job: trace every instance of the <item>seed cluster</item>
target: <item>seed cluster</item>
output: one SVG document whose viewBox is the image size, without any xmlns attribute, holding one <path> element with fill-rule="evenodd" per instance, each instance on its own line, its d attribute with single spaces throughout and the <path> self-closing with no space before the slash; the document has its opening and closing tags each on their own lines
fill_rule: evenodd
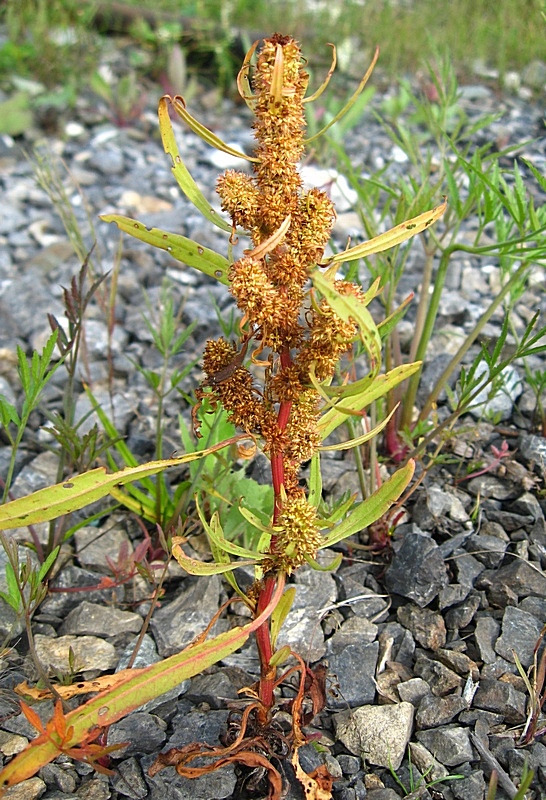
<svg viewBox="0 0 546 800">
<path fill-rule="evenodd" d="M 314 557 L 321 542 L 315 510 L 307 501 L 298 477 L 301 464 L 311 458 L 321 442 L 317 427 L 320 397 L 308 377 L 312 368 L 320 381 L 330 378 L 342 353 L 355 341 L 356 325 L 342 320 L 324 299 L 319 302 L 306 292 L 309 271 L 323 258 L 336 213 L 327 193 L 315 188 L 304 192 L 298 164 L 304 150 L 305 115 L 303 102 L 309 78 L 303 67 L 299 45 L 292 38 L 276 35 L 266 40 L 258 56 L 252 83 L 255 120 L 253 127 L 257 144 L 255 149 L 254 176 L 229 170 L 219 178 L 217 189 L 222 207 L 230 216 L 235 228 L 242 228 L 249 233 L 254 248 L 233 264 L 229 272 L 230 290 L 244 316 L 249 335 L 260 342 L 260 349 L 270 353 L 264 386 L 257 391 L 250 372 L 242 365 L 229 369 L 237 355 L 236 349 L 223 339 L 207 342 L 204 366 L 212 402 L 221 402 L 236 425 L 250 433 L 261 435 L 265 451 L 281 468 L 274 470 L 274 488 L 277 490 L 275 530 L 278 531 L 272 544 L 271 567 L 289 572 L 302 563 L 306 555 Z M 338 291 L 360 297 L 360 288 L 347 282 L 337 282 Z M 275 234 L 289 218 L 288 231 L 275 242 Z M 282 474 L 282 486 L 275 486 L 275 474 Z M 311 307 L 305 310 L 305 302 L 311 299 Z"/>
</svg>

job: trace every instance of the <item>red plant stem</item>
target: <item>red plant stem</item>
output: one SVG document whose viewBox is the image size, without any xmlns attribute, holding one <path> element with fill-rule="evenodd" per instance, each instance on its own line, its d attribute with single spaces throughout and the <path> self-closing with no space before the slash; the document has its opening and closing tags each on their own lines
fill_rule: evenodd
<svg viewBox="0 0 546 800">
<path fill-rule="evenodd" d="M 269 619 L 255 631 L 256 642 L 260 660 L 260 676 L 258 693 L 262 706 L 263 723 L 266 723 L 268 714 L 274 703 L 275 669 L 271 670 L 270 661 L 273 654 L 270 632 Z M 257 616 L 261 613 L 271 600 L 276 584 L 276 576 L 270 572 L 265 578 L 258 600 L 256 611 Z"/>
<path fill-rule="evenodd" d="M 256 640 L 260 661 L 260 676 L 258 693 L 262 706 L 262 723 L 266 724 L 268 714 L 273 705 L 275 684 L 276 670 L 270 666 L 270 661 L 273 654 L 270 632 L 269 619 L 256 630 Z M 281 491 L 284 481 L 284 455 L 282 451 L 272 453 L 271 460 L 272 481 L 274 492 L 274 498 L 273 525 L 277 520 L 282 509 Z M 265 578 L 257 600 L 256 615 L 260 614 L 271 600 L 276 585 L 277 579 L 275 574 L 269 573 Z M 287 426 L 293 402 L 287 401 L 280 404 L 277 420 L 279 432 L 283 432 Z M 288 347 L 284 347 L 280 354 L 281 368 L 287 368 L 291 363 L 290 352 Z M 276 536 L 271 536 L 270 551 L 274 550 Z"/>
</svg>

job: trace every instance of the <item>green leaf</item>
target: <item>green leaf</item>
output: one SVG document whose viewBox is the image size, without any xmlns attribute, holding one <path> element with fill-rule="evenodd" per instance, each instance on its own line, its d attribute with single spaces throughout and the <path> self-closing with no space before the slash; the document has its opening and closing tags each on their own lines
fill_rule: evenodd
<svg viewBox="0 0 546 800">
<path fill-rule="evenodd" d="M 408 484 L 414 473 L 414 462 L 410 460 L 407 465 L 398 470 L 373 494 L 354 508 L 345 520 L 325 536 L 322 548 L 329 547 L 367 527 L 385 514 L 392 504 L 396 501 Z"/>
<path fill-rule="evenodd" d="M 312 456 L 310 467 L 310 475 L 308 483 L 308 500 L 311 506 L 317 508 L 322 498 L 322 478 L 320 466 L 320 456 L 318 452 Z"/>
<path fill-rule="evenodd" d="M 57 557 L 60 550 L 60 546 L 58 544 L 54 549 L 47 557 L 40 567 L 37 578 L 38 582 L 42 582 L 45 578 L 51 567 L 55 562 Z"/>
<path fill-rule="evenodd" d="M 170 233 L 158 228 L 148 228 L 142 223 L 128 217 L 114 214 L 100 216 L 103 221 L 108 223 L 113 222 L 124 232 L 157 248 L 167 251 L 177 260 L 202 272 L 216 279 L 221 283 L 228 285 L 228 270 L 231 264 L 225 257 L 181 235 Z"/>
<path fill-rule="evenodd" d="M 238 545 L 226 539 L 223 535 L 222 527 L 219 519 L 218 512 L 214 512 L 209 523 L 207 522 L 196 496 L 196 505 L 199 517 L 208 536 L 216 545 L 219 548 L 225 552 L 239 557 L 248 558 L 255 560 L 264 557 L 259 554 Z"/>
<path fill-rule="evenodd" d="M 532 173 L 538 182 L 542 190 L 546 192 L 546 175 L 543 175 L 533 164 L 529 159 L 525 158 L 520 158 L 526 166 Z"/>
<path fill-rule="evenodd" d="M 17 427 L 22 423 L 16 409 L 7 399 L 4 395 L 0 394 L 0 422 L 4 428 L 7 428 L 10 423 L 14 423 Z"/>
<path fill-rule="evenodd" d="M 384 233 L 377 236 L 366 242 L 338 253 L 321 263 L 325 265 L 332 265 L 358 259 L 387 250 L 406 241 L 427 228 L 443 215 L 447 205 L 445 200 L 442 204 L 433 209 L 404 222 Z"/>
<path fill-rule="evenodd" d="M 198 559 L 191 558 L 183 552 L 178 541 L 182 537 L 173 537 L 173 543 L 172 554 L 181 567 L 191 575 L 202 576 L 208 576 L 232 571 L 238 567 L 243 566 L 251 566 L 255 564 L 255 560 L 246 560 L 220 563 L 216 562 L 204 562 Z"/>
<path fill-rule="evenodd" d="M 17 612 L 19 611 L 21 604 L 21 595 L 15 571 L 11 563 L 7 561 L 5 568 L 5 573 L 7 588 L 7 595 L 3 595 L 11 607 Z"/>
<path fill-rule="evenodd" d="M 200 190 L 183 162 L 178 149 L 169 115 L 169 109 L 168 105 L 170 98 L 166 96 L 160 99 L 158 110 L 160 132 L 165 152 L 172 158 L 172 172 L 180 188 L 202 215 L 216 226 L 225 231 L 232 233 L 232 226 L 217 213 Z"/>
<path fill-rule="evenodd" d="M 214 446 L 204 451 L 190 453 L 180 457 L 149 462 L 113 473 L 107 473 L 105 468 L 101 467 L 73 477 L 53 486 L 45 488 L 26 496 L 0 506 L 0 530 L 24 526 L 52 520 L 58 517 L 84 507 L 110 494 L 111 490 L 131 482 L 157 474 L 172 466 L 176 466 L 193 461 L 233 443 L 232 439 Z"/>
<path fill-rule="evenodd" d="M 305 556 L 306 562 L 310 565 L 313 570 L 321 572 L 329 572 L 333 571 L 338 568 L 341 563 L 343 559 L 343 553 L 338 553 L 329 563 L 325 565 L 321 564 L 310 556 Z"/>
<path fill-rule="evenodd" d="M 338 451 L 352 449 L 365 443 L 375 437 L 384 429 L 395 412 L 398 406 L 396 406 L 376 427 L 358 437 L 342 442 L 330 445 L 324 445 L 320 447 L 321 452 L 328 451 Z"/>
<path fill-rule="evenodd" d="M 361 380 L 366 387 L 360 394 L 352 395 L 353 388 L 361 383 L 350 384 L 343 388 L 347 392 L 340 399 L 339 407 L 336 405 L 324 413 L 319 419 L 318 428 L 323 441 L 340 425 L 345 422 L 348 414 L 360 411 L 379 398 L 383 396 L 402 381 L 414 374 L 421 366 L 420 361 L 411 364 L 401 365 L 386 373 L 376 376 L 370 385 L 367 377 Z"/>
<path fill-rule="evenodd" d="M 28 130 L 33 125 L 33 116 L 30 104 L 30 95 L 26 92 L 21 91 L 16 93 L 0 104 L 0 134 L 6 134 L 12 136 L 18 136 Z"/>
<path fill-rule="evenodd" d="M 296 592 L 296 587 L 292 586 L 287 589 L 284 593 L 271 616 L 270 631 L 271 629 L 271 643 L 273 650 L 276 646 L 276 643 L 279 633 L 292 606 Z"/>
</svg>

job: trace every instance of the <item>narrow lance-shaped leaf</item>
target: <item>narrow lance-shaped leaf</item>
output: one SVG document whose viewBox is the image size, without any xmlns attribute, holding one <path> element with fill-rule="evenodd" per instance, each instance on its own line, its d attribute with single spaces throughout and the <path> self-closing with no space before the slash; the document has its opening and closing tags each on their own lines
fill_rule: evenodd
<svg viewBox="0 0 546 800">
<path fill-rule="evenodd" d="M 169 96 L 164 96 L 159 100 L 158 112 L 160 132 L 165 152 L 172 158 L 172 172 L 178 184 L 183 192 L 203 216 L 219 228 L 227 232 L 232 232 L 232 227 L 226 220 L 222 218 L 206 199 L 183 162 L 179 152 L 169 114 L 169 102 L 173 102 Z"/>
<path fill-rule="evenodd" d="M 230 561 L 226 561 L 219 563 L 215 561 L 207 562 L 192 558 L 186 555 L 181 548 L 179 540 L 183 537 L 173 537 L 172 555 L 183 569 L 191 575 L 200 576 L 207 576 L 225 573 L 232 571 L 238 567 L 248 566 L 252 566 L 256 563 L 256 559 L 250 560 Z"/>
<path fill-rule="evenodd" d="M 320 452 L 329 451 L 338 451 L 352 449 L 365 443 L 375 437 L 384 429 L 395 412 L 398 406 L 396 406 L 377 426 L 358 437 L 339 443 L 331 445 L 325 445 L 320 447 Z"/>
<path fill-rule="evenodd" d="M 359 96 L 362 92 L 373 70 L 379 55 L 379 49 L 376 48 L 372 61 L 367 71 L 352 96 L 346 104 L 335 116 L 330 122 L 314 135 L 306 139 L 304 143 L 308 144 L 317 139 L 324 134 L 327 130 L 338 122 L 351 108 L 357 100 Z"/>
<path fill-rule="evenodd" d="M 375 492 L 368 498 L 352 509 L 348 516 L 326 536 L 321 547 L 329 547 L 367 527 L 384 515 L 405 489 L 413 475 L 415 464 L 411 459 L 407 465 L 398 470 Z"/>
<path fill-rule="evenodd" d="M 187 110 L 183 98 L 177 95 L 173 98 L 168 98 L 172 104 L 175 111 L 186 123 L 190 129 L 200 137 L 205 142 L 216 149 L 238 158 L 251 162 L 258 163 L 259 159 L 251 157 L 240 151 L 228 145 L 205 126 L 198 122 Z"/>
<path fill-rule="evenodd" d="M 296 588 L 294 586 L 287 588 L 272 614 L 270 627 L 271 645 L 273 649 L 276 647 L 276 643 L 279 633 L 292 606 L 296 592 Z"/>
<path fill-rule="evenodd" d="M 129 217 L 113 214 L 100 216 L 102 220 L 107 223 L 114 222 L 124 232 L 157 248 L 167 251 L 173 258 L 210 276 L 215 278 L 224 285 L 228 284 L 227 273 L 231 263 L 225 257 L 179 234 L 170 233 L 158 228 L 148 228 L 142 223 Z"/>
<path fill-rule="evenodd" d="M 402 381 L 409 377 L 420 368 L 420 361 L 411 364 L 399 366 L 385 374 L 377 375 L 364 391 L 354 396 L 350 394 L 350 384 L 348 388 L 347 396 L 341 396 L 339 405 L 326 411 L 320 418 L 318 424 L 319 433 L 324 441 L 339 425 L 345 422 L 348 413 L 359 411 L 366 407 L 375 400 L 383 396 Z"/>
<path fill-rule="evenodd" d="M 141 670 L 133 670 L 127 680 L 110 689 L 103 692 L 77 709 L 67 714 L 64 719 L 65 727 L 71 734 L 63 744 L 65 749 L 75 747 L 83 742 L 90 731 L 97 727 L 107 727 L 137 708 L 176 687 L 183 681 L 201 672 L 239 649 L 247 640 L 251 633 L 267 620 L 281 598 L 285 587 L 285 577 L 280 574 L 271 601 L 261 614 L 249 624 L 222 633 L 210 640 L 189 647 L 180 653 Z M 61 751 L 52 740 L 41 735 L 34 740 L 0 772 L 0 789 L 14 785 L 32 776 L 43 766 L 58 756 Z"/>
<path fill-rule="evenodd" d="M 245 558 L 255 559 L 259 555 L 252 551 L 226 539 L 223 532 L 218 513 L 216 511 L 208 523 L 201 508 L 197 496 L 195 499 L 199 517 L 208 537 L 222 550 L 229 554 Z"/>
<path fill-rule="evenodd" d="M 0 506 L 0 530 L 30 525 L 52 520 L 60 516 L 80 509 L 108 495 L 112 488 L 156 474 L 172 466 L 176 466 L 194 461 L 233 443 L 243 437 L 239 435 L 202 451 L 186 454 L 180 457 L 149 462 L 113 473 L 107 473 L 103 466 L 68 479 L 61 483 L 45 488 L 26 496 Z"/>
<path fill-rule="evenodd" d="M 345 250 L 322 262 L 323 265 L 327 265 L 331 269 L 336 265 L 349 261 L 355 260 L 384 251 L 400 244 L 426 229 L 441 217 L 447 206 L 447 201 L 445 201 L 435 208 L 402 223 L 386 232 L 375 237 L 368 241 L 349 249 Z"/>
</svg>

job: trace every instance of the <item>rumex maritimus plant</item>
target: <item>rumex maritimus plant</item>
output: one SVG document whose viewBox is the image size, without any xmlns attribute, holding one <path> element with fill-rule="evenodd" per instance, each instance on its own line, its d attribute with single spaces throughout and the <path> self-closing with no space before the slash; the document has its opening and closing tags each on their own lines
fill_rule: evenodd
<svg viewBox="0 0 546 800">
<path fill-rule="evenodd" d="M 349 449 L 373 438 L 388 420 L 345 443 L 322 444 L 349 417 L 363 417 L 365 408 L 418 369 L 418 364 L 401 365 L 381 375 L 381 341 L 393 320 L 376 325 L 366 307 L 379 292 L 379 280 L 367 290 L 336 275 L 340 264 L 395 246 L 429 227 L 445 211 L 444 203 L 363 244 L 329 257 L 324 256 L 335 214 L 330 198 L 317 188 L 304 192 L 297 166 L 306 145 L 304 103 L 321 95 L 328 81 L 306 99 L 307 82 L 299 47 L 293 39 L 276 34 L 262 45 L 250 83 L 249 73 L 257 42 L 248 53 L 238 79 L 241 94 L 255 114 L 256 153 L 249 158 L 255 175 L 228 170 L 218 181 L 218 194 L 232 224 L 220 218 L 202 195 L 180 159 L 169 117 L 169 104 L 206 141 L 224 150 L 231 150 L 187 113 L 183 98 L 163 97 L 159 106 L 160 126 L 165 149 L 172 156 L 174 173 L 182 189 L 207 218 L 231 234 L 248 234 L 252 244 L 235 263 L 187 239 L 114 214 L 104 218 L 140 239 L 170 252 L 174 257 L 228 285 L 241 312 L 240 341 L 235 345 L 223 338 L 207 342 L 203 365 L 205 376 L 198 395 L 209 410 L 221 406 L 242 434 L 201 451 L 107 475 L 100 468 L 49 489 L 49 514 L 73 509 L 112 491 L 119 500 L 121 485 L 182 462 L 195 460 L 245 437 L 245 451 L 259 446 L 270 460 L 273 501 L 268 524 L 262 522 L 263 509 L 239 508 L 254 533 L 252 548 L 227 540 L 216 512 L 209 520 L 202 502 L 196 498 L 199 515 L 208 536 L 214 562 L 203 563 L 184 553 L 184 537 L 173 537 L 173 554 L 186 571 L 197 576 L 224 573 L 237 598 L 247 605 L 253 622 L 205 641 L 211 626 L 184 652 L 146 670 L 134 671 L 128 679 L 63 718 L 63 724 L 41 736 L 0 774 L 0 786 L 16 783 L 39 765 L 89 739 L 90 727 L 103 728 L 146 701 L 227 656 L 255 632 L 260 662 L 259 682 L 248 691 L 249 705 L 232 720 L 223 746 L 212 749 L 198 743 L 160 755 L 151 772 L 173 765 L 182 776 L 195 777 L 235 761 L 249 768 L 267 771 L 270 798 L 281 797 L 281 777 L 273 762 L 291 755 L 296 773 L 309 793 L 322 785 L 324 798 L 329 796 L 330 776 L 320 773 L 307 777 L 298 764 L 297 750 L 306 740 L 301 727 L 322 707 L 324 700 L 320 679 L 289 646 L 276 649 L 278 635 L 295 593 L 284 589 L 288 575 L 305 563 L 321 570 L 317 554 L 379 519 L 400 495 L 413 475 L 413 461 L 401 468 L 372 495 L 358 504 L 353 498 L 330 516 L 321 516 L 320 448 Z M 276 690 L 287 677 L 298 677 L 297 693 L 290 705 L 292 730 L 281 734 L 276 722 Z M 357 341 L 367 356 L 367 375 L 352 383 L 335 380 L 340 361 Z M 233 571 L 242 566 L 255 566 L 255 581 L 246 593 L 239 585 Z M 267 369 L 259 386 L 246 362 L 249 355 L 255 363 L 259 356 Z M 19 500 L 4 507 L 4 528 L 23 512 Z M 307 490 L 300 485 L 301 465 L 311 461 L 311 476 Z M 347 106 L 355 102 L 369 77 L 377 56 Z M 207 766 L 190 766 L 194 760 L 205 755 L 212 762 Z M 313 711 L 302 710 L 307 695 Z M 339 564 L 340 555 L 329 566 Z"/>
</svg>

